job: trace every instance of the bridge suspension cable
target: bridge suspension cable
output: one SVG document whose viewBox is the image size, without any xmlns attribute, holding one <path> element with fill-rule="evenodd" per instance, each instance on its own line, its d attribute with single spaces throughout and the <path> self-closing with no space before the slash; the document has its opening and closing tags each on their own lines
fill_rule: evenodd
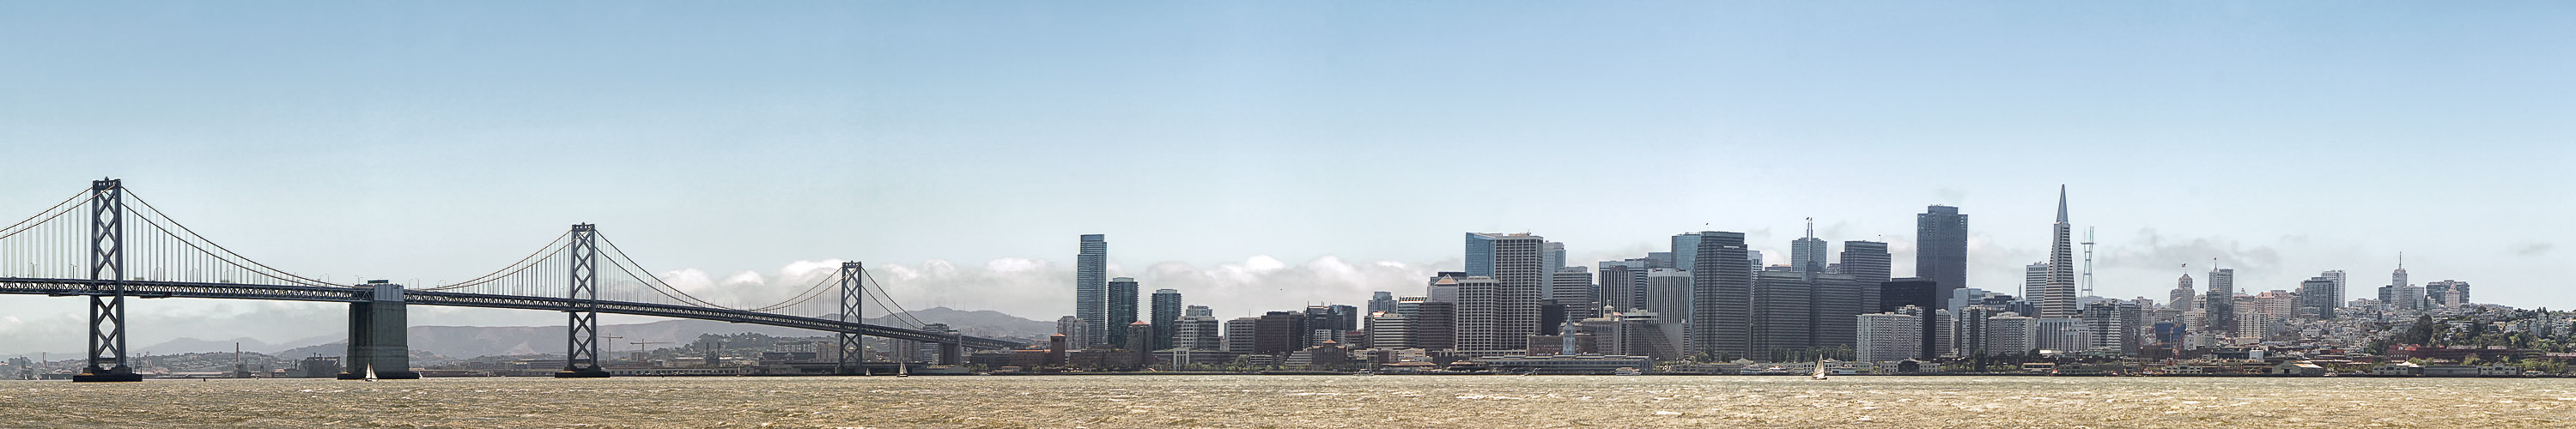
<svg viewBox="0 0 2576 429">
<path fill-rule="evenodd" d="M 411 289 L 417 291 L 444 291 L 478 286 L 509 278 L 530 268 L 547 262 L 544 258 L 551 256 L 570 243 L 566 240 L 571 237 L 571 231 L 561 234 L 537 251 L 501 269 L 473 278 L 451 284 Z"/>
<path fill-rule="evenodd" d="M 874 284 L 878 293 L 868 295 L 872 298 L 884 297 L 883 301 L 879 301 L 880 306 L 896 310 L 889 313 L 897 320 L 907 324 L 917 330 L 928 324 L 922 322 L 913 316 L 911 311 L 900 306 L 899 303 L 895 303 L 888 292 L 884 289 L 883 284 L 874 279 L 871 273 L 862 267 L 861 272 L 867 284 Z"/>
<path fill-rule="evenodd" d="M 191 255 L 169 254 L 153 255 L 181 268 L 201 269 L 208 271 L 228 271 L 211 263 L 220 263 L 248 272 L 240 273 L 255 275 L 305 286 L 351 287 L 345 284 L 339 284 L 305 277 L 266 265 L 235 252 L 197 233 L 163 213 L 131 189 L 125 189 L 125 198 L 140 203 L 144 211 L 135 216 L 161 235 L 149 239 L 158 241 L 157 245 L 178 251 L 173 244 L 182 244 L 207 256 L 213 257 L 215 261 L 193 261 L 181 259 Z M 163 221 L 178 229 L 174 231 L 162 225 Z M 165 270 L 171 265 L 162 265 Z"/>
</svg>

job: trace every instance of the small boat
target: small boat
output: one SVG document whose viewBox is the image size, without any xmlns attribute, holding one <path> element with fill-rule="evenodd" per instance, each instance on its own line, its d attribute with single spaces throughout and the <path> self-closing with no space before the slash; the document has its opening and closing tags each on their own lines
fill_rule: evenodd
<svg viewBox="0 0 2576 429">
<path fill-rule="evenodd" d="M 898 371 L 897 377 L 908 377 L 908 363 L 899 362 Z"/>
<path fill-rule="evenodd" d="M 1811 375 L 1812 379 L 1819 380 L 1827 380 L 1829 372 L 1823 360 L 1818 360 Z"/>
<path fill-rule="evenodd" d="M 365 368 L 364 376 L 362 380 L 368 382 L 374 382 L 379 380 L 377 372 L 373 370 L 372 365 L 370 365 Z"/>
<path fill-rule="evenodd" d="M 1622 376 L 1636 376 L 1641 375 L 1640 371 L 1632 367 L 1622 367 L 1615 369 L 1613 375 Z"/>
</svg>

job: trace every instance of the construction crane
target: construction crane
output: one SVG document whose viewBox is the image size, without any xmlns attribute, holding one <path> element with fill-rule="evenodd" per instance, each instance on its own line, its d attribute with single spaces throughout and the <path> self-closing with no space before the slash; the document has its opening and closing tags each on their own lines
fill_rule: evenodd
<svg viewBox="0 0 2576 429">
<path fill-rule="evenodd" d="M 671 342 L 649 341 L 630 342 L 630 344 L 638 345 L 638 361 L 640 362 L 645 361 L 644 355 L 648 350 L 645 349 L 650 345 L 659 344 L 676 344 Z"/>
<path fill-rule="evenodd" d="M 2084 264 L 2082 270 L 2082 283 L 2080 296 L 2094 296 L 2093 259 L 2095 241 L 2094 228 L 2088 226 L 2085 235 L 2085 240 L 2081 243 L 2084 247 Z"/>
<path fill-rule="evenodd" d="M 602 336 L 608 340 L 605 344 L 611 345 L 605 351 L 611 354 L 605 359 L 609 361 L 614 361 L 616 360 L 613 355 L 613 344 L 615 344 L 616 340 L 627 337 L 615 336 Z M 606 362 L 596 362 L 592 365 L 600 365 Z M 594 353 L 601 351 L 594 350 Z"/>
</svg>

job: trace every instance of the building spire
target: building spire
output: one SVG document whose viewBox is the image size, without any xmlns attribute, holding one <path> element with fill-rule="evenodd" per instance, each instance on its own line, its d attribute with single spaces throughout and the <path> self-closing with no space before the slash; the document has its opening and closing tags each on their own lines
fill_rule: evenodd
<svg viewBox="0 0 2576 429">
<path fill-rule="evenodd" d="M 2063 223 L 2068 222 L 2068 215 L 2066 193 L 2066 187 L 2062 183 L 2060 199 L 2058 206 L 2056 222 Z"/>
<path fill-rule="evenodd" d="M 1805 237 L 1810 239 L 1815 238 L 1813 219 L 1812 217 L 1806 217 L 1806 233 Z"/>
</svg>

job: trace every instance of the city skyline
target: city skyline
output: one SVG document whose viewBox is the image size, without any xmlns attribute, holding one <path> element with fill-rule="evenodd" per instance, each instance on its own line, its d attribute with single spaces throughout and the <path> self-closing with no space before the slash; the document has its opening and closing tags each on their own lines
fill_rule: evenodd
<svg viewBox="0 0 2576 429">
<path fill-rule="evenodd" d="M 1898 277 L 1915 269 L 1916 214 L 1937 203 L 1970 214 L 1966 287 L 2006 291 L 2049 252 L 2050 188 L 2063 183 L 2079 196 L 2079 227 L 2097 228 L 2096 295 L 2164 297 L 2177 275 L 2233 267 L 2240 291 L 2292 290 L 2322 270 L 2349 271 L 2348 297 L 2370 297 L 2402 251 L 2420 284 L 2449 278 L 2479 284 L 2476 300 L 2525 307 L 2576 307 L 2576 292 L 2559 279 L 2576 233 L 2556 218 L 2576 208 L 2564 166 L 2576 163 L 2576 89 L 2562 84 L 2576 64 L 2563 4 L 2498 5 L 2490 9 L 2279 3 L 2214 10 L 2172 5 L 2109 4 L 1987 9 L 1898 4 L 1863 10 L 1814 5 L 1666 4 L 1623 9 L 1557 5 L 1463 12 L 1438 5 L 1214 5 L 1136 10 L 1034 4 L 1032 16 L 997 15 L 965 5 L 806 4 L 628 10 L 589 5 L 243 5 L 146 15 L 69 4 L 0 4 L 0 53 L 46 67 L 0 68 L 0 149 L 10 159 L 45 159 L 0 171 L 0 213 L 31 213 L 101 176 L 119 177 L 210 236 L 297 273 L 429 283 L 481 274 L 576 223 L 598 223 L 691 291 L 751 301 L 787 294 L 846 259 L 911 277 L 884 281 L 907 304 L 998 310 L 1041 321 L 1065 314 L 1076 263 L 1065 242 L 1084 233 L 1116 237 L 1104 274 L 1180 291 L 1225 318 L 1319 302 L 1353 304 L 1463 266 L 1454 239 L 1462 231 L 1530 232 L 1565 244 L 1570 266 L 1639 256 L 1685 231 L 1736 231 L 1771 263 L 1786 263 L 1808 217 L 1823 241 L 1885 241 Z M 336 329 L 339 309 L 319 304 L 147 300 L 134 306 L 142 326 L 200 326 L 212 336 L 288 340 Z M 0 296 L 0 337 L 74 350 L 81 309 L 43 298 Z M 412 315 L 419 324 L 549 325 L 559 315 L 489 310 L 431 310 Z M 1533 175 L 1508 186 L 1467 171 L 1474 163 L 1522 163 Z"/>
</svg>

